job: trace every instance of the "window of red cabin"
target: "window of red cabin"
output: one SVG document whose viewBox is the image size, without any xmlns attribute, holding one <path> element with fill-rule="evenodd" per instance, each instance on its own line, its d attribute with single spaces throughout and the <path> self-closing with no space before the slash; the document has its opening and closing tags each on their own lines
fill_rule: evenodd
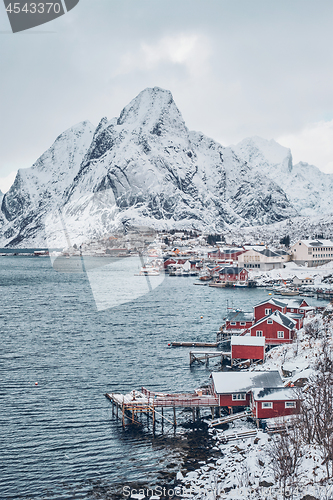
<svg viewBox="0 0 333 500">
<path fill-rule="evenodd" d="M 241 327 L 242 326 L 245 326 L 246 324 L 246 322 L 240 322 Z"/>
<path fill-rule="evenodd" d="M 262 402 L 262 409 L 272 409 L 273 407 L 273 402 Z"/>
<path fill-rule="evenodd" d="M 269 308 L 265 309 L 265 315 L 267 316 L 271 314 L 272 313 L 272 309 L 267 309 Z"/>
<path fill-rule="evenodd" d="M 278 338 L 284 338 L 284 331 L 278 331 L 277 334 Z"/>
<path fill-rule="evenodd" d="M 233 401 L 238 400 L 245 400 L 246 398 L 246 394 L 244 393 L 235 393 L 237 394 L 232 394 L 232 399 Z"/>
<path fill-rule="evenodd" d="M 262 337 L 263 335 L 263 331 L 256 331 L 256 336 L 258 337 Z"/>
<path fill-rule="evenodd" d="M 230 322 L 230 325 L 235 326 L 236 324 L 236 322 Z"/>
<path fill-rule="evenodd" d="M 268 319 L 267 322 L 267 324 L 273 324 L 273 320 L 272 319 Z"/>
<path fill-rule="evenodd" d="M 296 402 L 294 401 L 286 401 L 285 404 L 285 408 L 296 408 Z"/>
</svg>

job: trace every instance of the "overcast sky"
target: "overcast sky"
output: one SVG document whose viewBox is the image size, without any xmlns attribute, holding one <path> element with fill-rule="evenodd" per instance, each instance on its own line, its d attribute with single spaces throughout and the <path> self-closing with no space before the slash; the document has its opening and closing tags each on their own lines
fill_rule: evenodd
<svg viewBox="0 0 333 500">
<path fill-rule="evenodd" d="M 12 34 L 3 4 L 0 4 L 0 84 L 1 92 L 0 189 L 6 191 L 17 169 L 29 167 L 53 142 L 62 131 L 83 120 L 89 120 L 96 126 L 102 116 L 116 117 L 125 105 L 146 87 L 160 86 L 171 91 L 189 129 L 200 131 L 225 145 L 234 144 L 246 137 L 256 135 L 277 141 L 291 149 L 295 162 L 302 160 L 316 165 L 324 171 L 333 172 L 333 1 L 277 0 L 80 0 L 79 4 L 67 14 L 47 24 L 22 33 Z"/>
</svg>

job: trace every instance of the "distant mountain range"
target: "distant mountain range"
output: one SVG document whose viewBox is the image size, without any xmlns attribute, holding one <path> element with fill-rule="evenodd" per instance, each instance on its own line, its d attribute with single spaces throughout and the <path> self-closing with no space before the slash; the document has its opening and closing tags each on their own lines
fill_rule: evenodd
<svg viewBox="0 0 333 500">
<path fill-rule="evenodd" d="M 302 215 L 308 216 L 332 213 L 332 199 L 333 175 L 324 174 L 314 166 L 302 163 L 293 166 L 290 150 L 276 143 L 256 137 L 244 140 L 236 146 L 224 147 L 201 133 L 189 131 L 169 91 L 155 87 L 145 89 L 123 109 L 119 117 L 109 120 L 103 117 L 96 129 L 90 122 L 84 121 L 62 133 L 32 167 L 19 170 L 11 189 L 2 197 L 0 213 L 0 246 L 61 246 L 67 243 L 76 244 L 109 234 L 124 223 L 150 226 L 156 229 L 196 229 L 218 232 L 235 227 L 269 224 Z"/>
</svg>

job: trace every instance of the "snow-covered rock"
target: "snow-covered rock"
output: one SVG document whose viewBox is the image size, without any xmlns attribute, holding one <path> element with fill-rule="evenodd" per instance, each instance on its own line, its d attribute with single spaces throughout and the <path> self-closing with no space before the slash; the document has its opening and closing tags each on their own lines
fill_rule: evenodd
<svg viewBox="0 0 333 500">
<path fill-rule="evenodd" d="M 225 228 L 267 224 L 296 216 L 296 211 L 283 190 L 275 180 L 247 162 L 231 148 L 225 147 L 197 132 L 189 132 L 170 92 L 156 87 L 144 90 L 124 108 L 119 117 L 111 120 L 103 117 L 96 129 L 88 122 L 84 122 L 64 132 L 30 169 L 19 170 L 12 188 L 4 196 L 1 204 L 0 241 L 2 245 L 21 246 L 45 244 L 44 221 L 50 214 L 55 226 L 59 226 L 59 209 L 62 214 L 61 223 L 76 242 L 80 242 L 105 235 L 125 221 L 161 229 L 175 228 L 220 231 Z M 56 247 L 58 231 L 52 231 L 52 242 Z"/>
<path fill-rule="evenodd" d="M 307 163 L 303 162 L 293 165 L 292 156 L 290 149 L 284 147 L 273 140 L 268 141 L 259 137 L 252 137 L 243 140 L 232 148 L 236 155 L 254 169 L 276 182 L 287 195 L 289 199 L 299 214 L 305 216 L 313 216 L 324 215 L 333 213 L 333 202 L 332 198 L 333 182 L 333 174 L 326 174 L 322 172 L 316 167 Z"/>
</svg>

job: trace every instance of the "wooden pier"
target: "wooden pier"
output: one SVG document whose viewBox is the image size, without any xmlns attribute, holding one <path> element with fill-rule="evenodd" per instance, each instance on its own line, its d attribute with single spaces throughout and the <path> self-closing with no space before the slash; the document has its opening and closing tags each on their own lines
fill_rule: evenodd
<svg viewBox="0 0 333 500">
<path fill-rule="evenodd" d="M 219 407 L 219 399 L 210 393 L 204 394 L 205 390 L 199 390 L 192 394 L 185 393 L 169 394 L 150 391 L 142 387 L 140 391 L 134 391 L 125 395 L 123 394 L 105 393 L 106 398 L 110 400 L 112 404 L 112 415 L 121 418 L 123 427 L 127 425 L 135 425 L 142 426 L 142 416 L 144 413 L 147 417 L 147 423 L 149 427 L 149 419 L 151 419 L 153 424 L 153 431 L 154 435 L 157 419 L 159 418 L 162 425 L 162 433 L 165 422 L 170 423 L 175 431 L 177 423 L 176 409 L 192 408 L 193 416 L 193 420 L 200 419 L 200 408 L 211 408 L 212 414 L 213 415 L 215 407 Z M 164 413 L 165 409 L 172 410 L 173 418 L 166 417 Z"/>
<path fill-rule="evenodd" d="M 239 419 L 251 416 L 253 415 L 251 410 L 249 409 L 243 412 L 235 413 L 216 419 L 210 421 L 208 425 L 210 426 L 208 427 L 214 427 L 219 425 L 228 423 L 233 421 Z"/>
<path fill-rule="evenodd" d="M 218 346 L 218 343 L 200 342 L 173 342 L 168 346 L 175 347 L 211 347 L 213 348 Z"/>
<path fill-rule="evenodd" d="M 231 356 L 231 352 L 229 351 L 226 352 L 222 351 L 190 351 L 189 356 L 190 354 L 190 366 L 195 362 L 208 364 L 209 363 L 209 359 L 219 357 L 221 358 L 221 365 L 225 358 L 230 358 Z"/>
<path fill-rule="evenodd" d="M 222 432 L 222 433 L 218 435 L 218 439 L 222 444 L 226 444 L 230 441 L 244 439 L 257 436 L 258 429 L 254 429 L 253 430 L 249 430 L 240 432 L 236 432 L 231 434 L 226 434 Z"/>
</svg>

